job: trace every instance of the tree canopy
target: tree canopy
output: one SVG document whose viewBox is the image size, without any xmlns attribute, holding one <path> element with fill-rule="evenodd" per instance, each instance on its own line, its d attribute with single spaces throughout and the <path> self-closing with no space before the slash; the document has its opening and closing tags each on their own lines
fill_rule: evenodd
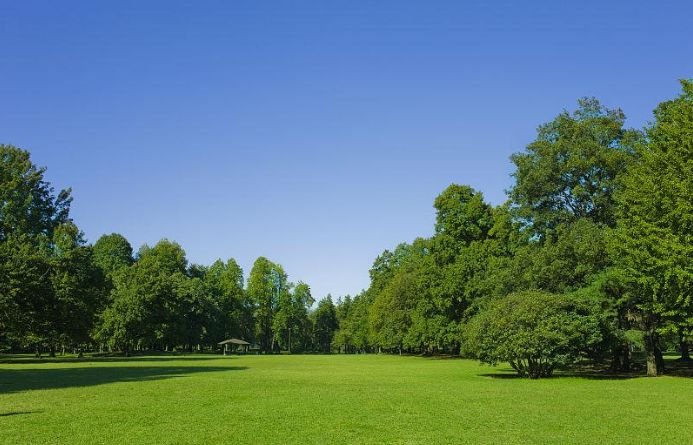
<svg viewBox="0 0 693 445">
<path fill-rule="evenodd" d="M 299 352 L 462 354 L 492 364 L 507 361 L 521 376 L 539 378 L 583 360 L 621 372 L 641 366 L 636 357 L 642 349 L 648 376 L 664 373 L 663 351 L 678 348 L 682 359 L 689 359 L 688 345 L 693 334 L 693 82 L 684 79 L 680 96 L 661 103 L 654 111 L 654 121 L 643 131 L 627 128 L 623 111 L 606 107 L 593 97 L 579 100 L 575 111 L 565 111 L 538 127 L 535 139 L 510 158 L 515 168 L 507 201 L 494 206 L 470 185 L 450 184 L 433 201 L 435 221 L 431 234 L 382 250 L 369 269 L 370 285 L 354 296 L 314 296 L 308 283 L 292 281 L 282 265 L 260 255 L 246 278 L 236 259 L 218 260 L 209 265 L 190 263 L 182 246 L 165 238 L 151 246 L 145 244 L 135 253 L 127 238 L 119 233 L 104 234 L 91 246 L 70 215 L 71 189 L 56 191 L 45 179 L 45 168 L 34 165 L 28 151 L 9 145 L 0 145 L 0 345 L 5 349 L 55 353 L 60 347 L 128 353 L 146 350 L 213 350 L 221 340 L 241 337 L 262 353 Z"/>
</svg>

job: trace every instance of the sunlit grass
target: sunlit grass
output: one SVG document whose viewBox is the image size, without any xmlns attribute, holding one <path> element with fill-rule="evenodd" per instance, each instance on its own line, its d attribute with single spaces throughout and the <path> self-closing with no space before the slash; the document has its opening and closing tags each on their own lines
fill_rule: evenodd
<svg viewBox="0 0 693 445">
<path fill-rule="evenodd" d="M 534 381 L 511 378 L 510 374 L 466 360 L 364 355 L 296 356 L 232 356 L 146 357 L 126 359 L 91 359 L 68 361 L 5 360 L 0 366 L 0 443 L 9 444 L 375 444 L 516 443 L 559 444 L 693 443 L 693 379 L 681 377 L 602 379 L 582 377 L 563 377 Z"/>
</svg>

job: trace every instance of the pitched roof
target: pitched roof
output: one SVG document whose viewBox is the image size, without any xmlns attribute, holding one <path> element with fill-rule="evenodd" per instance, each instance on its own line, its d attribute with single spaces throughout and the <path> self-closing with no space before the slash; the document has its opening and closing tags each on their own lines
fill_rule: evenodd
<svg viewBox="0 0 693 445">
<path fill-rule="evenodd" d="M 250 345 L 250 343 L 246 342 L 246 341 L 234 338 L 230 338 L 232 339 L 229 339 L 219 342 L 218 345 L 232 344 L 243 345 Z"/>
</svg>

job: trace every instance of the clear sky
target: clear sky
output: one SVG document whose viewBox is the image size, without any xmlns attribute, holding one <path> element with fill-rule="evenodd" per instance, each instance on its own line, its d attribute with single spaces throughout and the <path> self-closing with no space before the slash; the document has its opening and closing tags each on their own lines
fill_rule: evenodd
<svg viewBox="0 0 693 445">
<path fill-rule="evenodd" d="M 678 78 L 693 76 L 693 1 L 509 1 L 505 2 L 427 1 L 190 1 L 44 2 L 0 0 L 0 141 L 29 149 L 36 164 L 48 166 L 48 178 L 57 187 L 72 186 L 74 195 L 73 217 L 92 243 L 103 233 L 122 232 L 136 248 L 164 237 L 180 242 L 192 262 L 208 264 L 217 258 L 236 257 L 247 274 L 257 255 L 282 263 L 292 280 L 310 283 L 315 296 L 354 294 L 368 285 L 368 268 L 383 249 L 433 233 L 434 197 L 452 182 L 470 184 L 497 205 L 511 182 L 509 155 L 532 141 L 537 125 L 574 106 L 579 96 L 598 96 L 607 106 L 624 108 L 631 126 L 643 127 L 657 103 L 678 93 Z"/>
</svg>

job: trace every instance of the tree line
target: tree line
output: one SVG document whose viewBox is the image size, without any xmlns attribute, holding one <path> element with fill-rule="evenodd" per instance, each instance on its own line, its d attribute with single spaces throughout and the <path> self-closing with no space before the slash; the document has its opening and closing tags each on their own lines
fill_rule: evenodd
<svg viewBox="0 0 693 445">
<path fill-rule="evenodd" d="M 104 235 L 90 246 L 70 217 L 71 190 L 56 192 L 44 178 L 45 169 L 34 166 L 27 151 L 0 144 L 0 344 L 6 349 L 46 350 L 53 355 L 58 347 L 129 352 L 136 350 L 209 350 L 224 338 L 239 337 L 257 344 L 263 352 L 370 352 L 463 354 L 490 364 L 507 362 L 522 376 L 537 378 L 551 375 L 554 370 L 585 360 L 608 365 L 617 372 L 635 368 L 634 351 L 644 351 L 647 375 L 664 373 L 663 351 L 675 347 L 683 359 L 689 359 L 688 345 L 693 333 L 693 81 L 683 81 L 679 97 L 662 103 L 654 110 L 654 120 L 643 130 L 627 128 L 622 110 L 606 108 L 594 98 L 581 99 L 573 112 L 564 111 L 538 128 L 536 139 L 511 158 L 515 168 L 507 202 L 495 207 L 484 200 L 483 194 L 467 185 L 452 184 L 435 199 L 436 220 L 434 236 L 403 243 L 378 255 L 370 269 L 370 287 L 353 297 L 323 298 L 316 306 L 307 283 L 290 283 L 282 266 L 260 256 L 246 280 L 235 259 L 206 266 L 189 263 L 181 246 L 167 239 L 134 252 L 126 238 L 118 234 Z"/>
<path fill-rule="evenodd" d="M 33 350 L 38 357 L 44 352 L 54 356 L 58 350 L 120 351 L 129 354 L 135 351 L 191 351 L 215 349 L 220 340 L 236 337 L 256 343 L 259 351 L 329 352 L 336 323 L 335 307 L 330 297 L 321 300 L 314 310 L 310 287 L 304 282 L 290 283 L 282 266 L 263 257 L 256 259 L 246 283 L 241 268 L 234 259 L 216 261 L 208 266 L 189 263 L 182 246 L 165 238 L 153 246 L 144 245 L 135 253 L 127 238 L 117 233 L 102 236 L 92 246 L 86 242 L 82 233 L 70 218 L 71 190 L 56 191 L 44 178 L 45 170 L 32 163 L 29 152 L 10 145 L 0 145 L 0 347 L 7 351 Z"/>
<path fill-rule="evenodd" d="M 434 236 L 399 245 L 380 254 L 370 270 L 371 287 L 356 296 L 340 300 L 337 305 L 339 324 L 333 346 L 344 352 L 375 351 L 464 354 L 490 364 L 508 362 L 520 375 L 534 378 L 552 375 L 554 370 L 583 360 L 609 365 L 615 372 L 634 369 L 634 351 L 644 351 L 647 375 L 654 376 L 664 372 L 663 350 L 676 348 L 684 361 L 688 359 L 693 325 L 693 81 L 682 81 L 682 93 L 675 99 L 661 103 L 654 112 L 654 121 L 643 130 L 625 128 L 625 115 L 620 109 L 608 109 L 592 98 L 579 100 L 576 111 L 565 111 L 538 128 L 536 139 L 511 158 L 515 168 L 507 202 L 495 207 L 486 202 L 480 192 L 467 185 L 452 184 L 435 199 L 436 220 Z"/>
</svg>

